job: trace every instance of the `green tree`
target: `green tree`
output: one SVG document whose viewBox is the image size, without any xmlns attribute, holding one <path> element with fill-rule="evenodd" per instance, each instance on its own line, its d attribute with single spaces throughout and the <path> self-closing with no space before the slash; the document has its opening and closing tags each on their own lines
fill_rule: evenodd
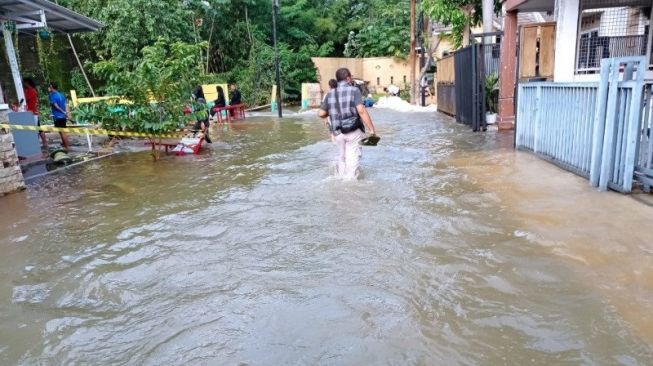
<svg viewBox="0 0 653 366">
<path fill-rule="evenodd" d="M 95 52 L 95 57 L 107 59 L 111 58 L 121 66 L 133 66 L 138 62 L 140 49 L 153 44 L 160 38 L 173 42 L 181 41 L 186 42 L 195 42 L 193 25 L 197 1 L 143 0 L 68 0 L 60 2 L 69 7 L 94 18 L 104 23 L 105 27 L 98 32 L 87 34 L 83 36 L 90 44 Z"/>
<path fill-rule="evenodd" d="M 410 14 L 409 1 L 405 0 L 369 0 L 360 3 L 352 11 L 351 17 L 355 20 L 349 33 L 343 54 L 349 57 L 366 57 L 391 56 L 405 58 L 409 53 L 410 29 Z"/>
<path fill-rule="evenodd" d="M 158 134 L 169 132 L 177 128 L 184 123 L 183 109 L 188 104 L 190 91 L 197 83 L 202 74 L 202 65 L 200 56 L 206 44 L 189 44 L 181 42 L 169 43 L 162 37 L 152 45 L 144 47 L 141 52 L 142 56 L 133 66 L 126 66 L 114 59 L 98 62 L 93 70 L 105 79 L 118 95 L 128 99 L 130 103 L 111 107 L 101 104 L 97 105 L 95 118 L 100 121 L 104 128 Z M 154 149 L 156 143 L 152 140 Z"/>
<path fill-rule="evenodd" d="M 433 21 L 441 23 L 446 26 L 452 26 L 452 31 L 451 36 L 454 46 L 457 48 L 461 46 L 466 35 L 468 36 L 470 28 L 482 24 L 482 0 L 423 0 L 421 4 L 422 9 Z M 494 0 L 494 12 L 497 13 L 501 11 L 501 4 L 500 0 Z"/>
<path fill-rule="evenodd" d="M 134 70 L 143 58 L 142 48 L 153 45 L 160 37 L 170 43 L 179 42 L 198 44 L 207 42 L 200 56 L 203 72 L 210 75 L 207 80 L 234 81 L 240 84 L 248 104 L 258 104 L 268 99 L 273 78 L 271 23 L 272 6 L 270 0 L 59 0 L 60 4 L 104 22 L 105 27 L 99 32 L 73 36 L 81 57 L 88 64 L 110 59 L 122 70 Z M 315 56 L 391 56 L 403 57 L 408 54 L 409 40 L 409 0 L 281 0 L 278 29 L 283 83 L 283 95 L 289 99 L 299 98 L 301 82 L 315 81 L 316 74 L 310 57 Z M 119 92 L 110 80 L 96 80 L 98 89 L 108 93 Z"/>
</svg>

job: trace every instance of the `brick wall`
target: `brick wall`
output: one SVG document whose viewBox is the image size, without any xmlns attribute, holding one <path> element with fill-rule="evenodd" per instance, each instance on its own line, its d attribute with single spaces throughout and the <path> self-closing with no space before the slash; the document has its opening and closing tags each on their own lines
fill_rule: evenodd
<svg viewBox="0 0 653 366">
<path fill-rule="evenodd" d="M 25 187 L 24 181 L 13 141 L 13 136 L 7 131 L 0 129 L 0 196 L 12 192 L 24 189 Z M 6 111 L 0 111 L 0 123 L 6 123 L 7 119 L 6 115 Z"/>
</svg>

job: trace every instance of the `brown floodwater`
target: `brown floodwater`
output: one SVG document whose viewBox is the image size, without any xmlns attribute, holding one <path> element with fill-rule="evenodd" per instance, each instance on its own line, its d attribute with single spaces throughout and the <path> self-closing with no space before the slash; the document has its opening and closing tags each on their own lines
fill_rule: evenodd
<svg viewBox="0 0 653 366">
<path fill-rule="evenodd" d="M 364 177 L 358 182 L 343 182 L 332 177 L 333 145 L 327 140 L 323 125 L 310 115 L 289 118 L 255 117 L 214 132 L 215 143 L 200 156 L 166 157 L 155 164 L 147 152 L 120 154 L 31 181 L 26 192 L 0 198 L 0 365 L 594 365 L 653 365 L 653 208 L 631 196 L 596 192 L 586 181 L 525 153 L 512 151 L 511 135 L 473 132 L 440 114 L 371 110 L 382 139 L 378 147 L 364 149 Z"/>
</svg>

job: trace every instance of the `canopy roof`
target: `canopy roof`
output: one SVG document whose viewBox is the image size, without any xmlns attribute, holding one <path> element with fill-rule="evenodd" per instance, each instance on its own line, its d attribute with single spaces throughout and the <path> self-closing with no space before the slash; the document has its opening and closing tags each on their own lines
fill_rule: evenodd
<svg viewBox="0 0 653 366">
<path fill-rule="evenodd" d="M 18 30 L 23 33 L 34 33 L 42 29 L 47 27 L 50 31 L 58 33 L 72 33 L 97 31 L 104 26 L 102 23 L 87 17 L 47 0 L 0 0 L 0 21 L 14 21 Z"/>
</svg>

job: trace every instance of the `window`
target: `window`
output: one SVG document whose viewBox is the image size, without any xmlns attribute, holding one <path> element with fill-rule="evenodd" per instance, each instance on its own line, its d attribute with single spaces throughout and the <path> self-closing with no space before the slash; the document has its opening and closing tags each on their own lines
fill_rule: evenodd
<svg viewBox="0 0 653 366">
<path fill-rule="evenodd" d="M 394 84 L 394 78 L 392 75 L 390 78 L 390 84 Z"/>
<path fill-rule="evenodd" d="M 379 86 L 380 86 L 380 77 L 377 77 L 376 80 L 376 85 Z"/>
<path fill-rule="evenodd" d="M 606 0 L 581 0 L 581 16 L 578 34 L 576 65 L 576 74 L 589 74 L 599 72 L 601 60 L 605 58 L 637 56 L 646 55 L 648 38 L 648 26 L 650 22 L 650 7 L 625 6 L 609 7 L 612 3 Z"/>
<path fill-rule="evenodd" d="M 407 79 L 406 75 L 403 75 L 403 83 L 406 84 L 407 83 Z"/>
</svg>

